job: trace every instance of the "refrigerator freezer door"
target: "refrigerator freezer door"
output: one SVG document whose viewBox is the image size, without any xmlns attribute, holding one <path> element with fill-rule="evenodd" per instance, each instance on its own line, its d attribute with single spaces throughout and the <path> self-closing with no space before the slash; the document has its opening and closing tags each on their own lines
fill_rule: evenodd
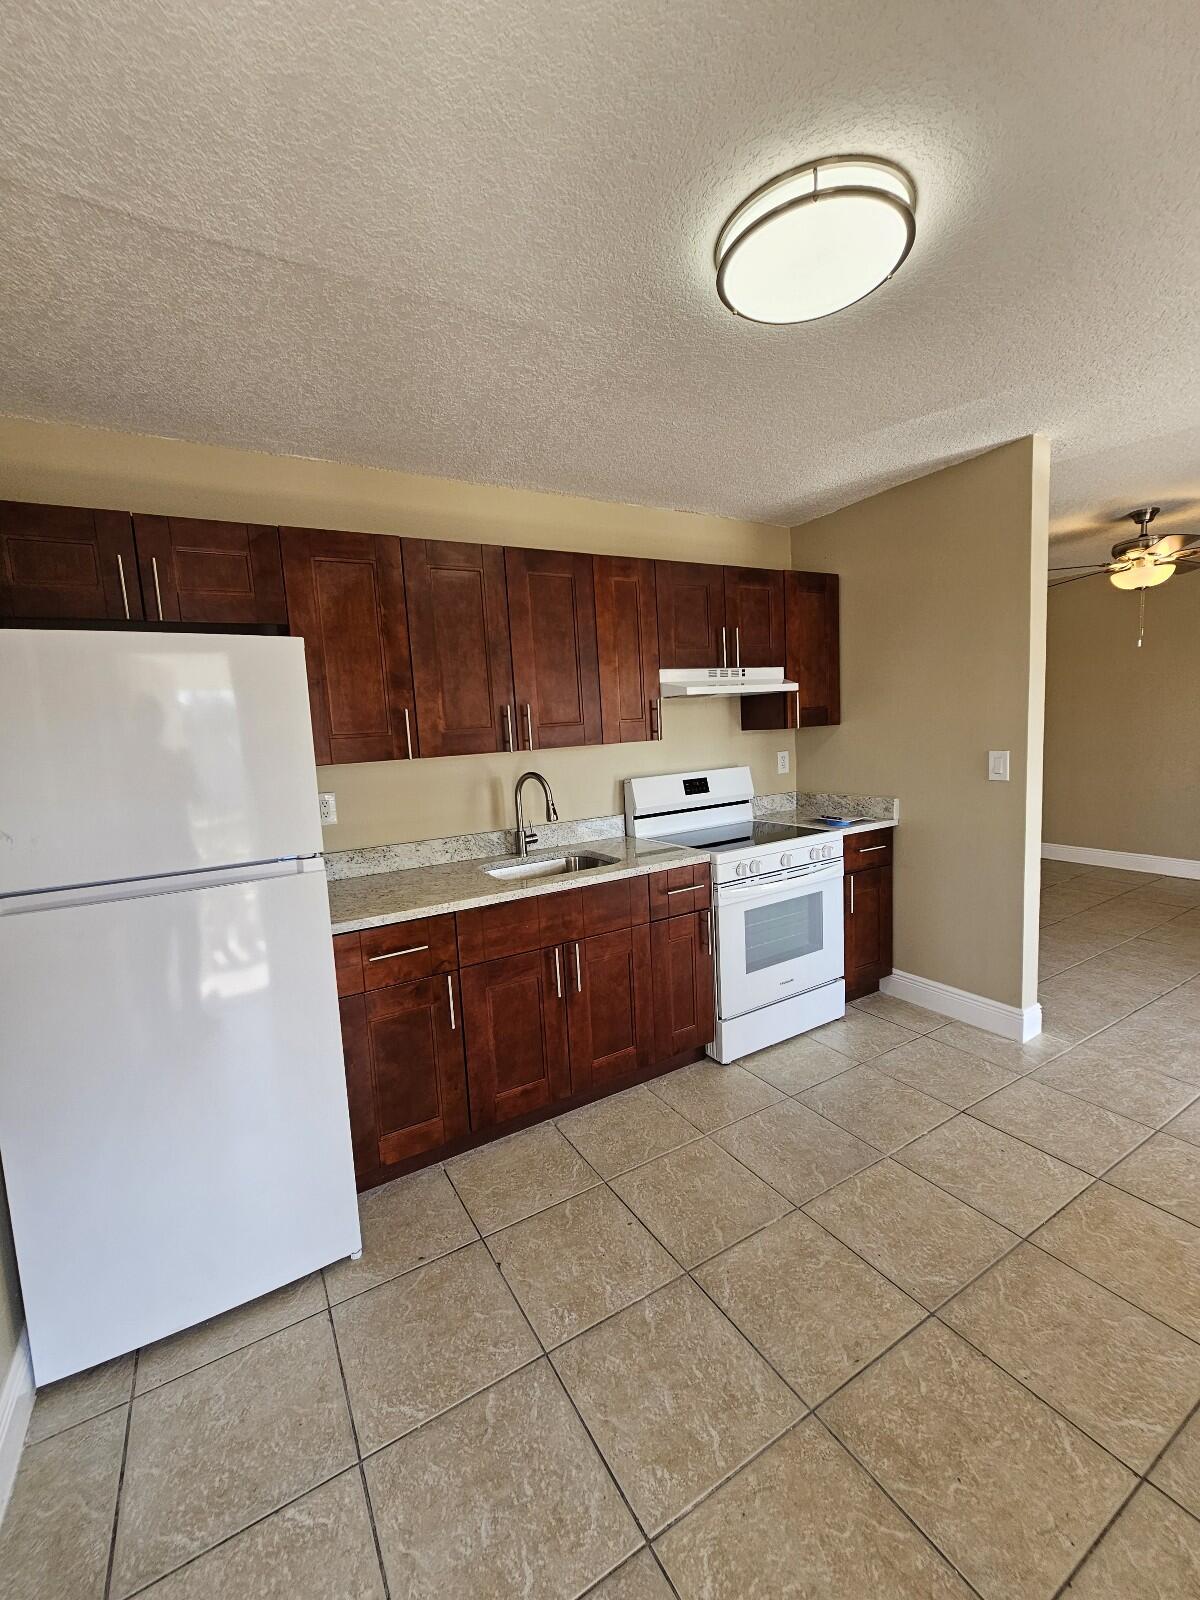
<svg viewBox="0 0 1200 1600">
<path fill-rule="evenodd" d="M 276 637 L 51 630 L 0 630 L 0 895 L 123 880 L 313 854 L 322 849 L 302 640 Z"/>
<path fill-rule="evenodd" d="M 0 1021 L 5 1069 L 0 1075 L 0 1141 L 36 1379 L 40 1385 L 140 1346 L 254 1298 L 361 1248 L 324 873 L 299 872 L 257 881 L 29 912 L 0 919 Z"/>
</svg>

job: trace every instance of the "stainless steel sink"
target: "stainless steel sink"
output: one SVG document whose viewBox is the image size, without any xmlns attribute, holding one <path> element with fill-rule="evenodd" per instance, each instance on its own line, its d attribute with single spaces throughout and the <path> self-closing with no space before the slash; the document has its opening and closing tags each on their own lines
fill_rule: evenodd
<svg viewBox="0 0 1200 1600">
<path fill-rule="evenodd" d="M 585 871 L 592 868 L 613 865 L 614 857 L 587 853 L 574 853 L 559 857 L 521 860 L 482 869 L 490 876 L 504 880 L 523 880 L 554 877 Z"/>
</svg>

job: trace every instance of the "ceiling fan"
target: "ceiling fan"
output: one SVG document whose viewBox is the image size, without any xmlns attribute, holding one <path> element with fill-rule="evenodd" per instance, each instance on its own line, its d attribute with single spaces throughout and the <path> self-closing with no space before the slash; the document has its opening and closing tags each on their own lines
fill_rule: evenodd
<svg viewBox="0 0 1200 1600">
<path fill-rule="evenodd" d="M 1120 541 L 1112 547 L 1111 560 L 1104 563 L 1092 563 L 1050 568 L 1050 572 L 1075 572 L 1084 577 L 1107 572 L 1113 585 L 1120 589 L 1141 590 L 1166 582 L 1174 573 L 1178 562 L 1200 557 L 1200 535 L 1168 534 L 1156 539 L 1151 532 L 1150 526 L 1161 510 L 1160 506 L 1145 506 L 1125 514 L 1139 529 L 1137 536 Z"/>
</svg>

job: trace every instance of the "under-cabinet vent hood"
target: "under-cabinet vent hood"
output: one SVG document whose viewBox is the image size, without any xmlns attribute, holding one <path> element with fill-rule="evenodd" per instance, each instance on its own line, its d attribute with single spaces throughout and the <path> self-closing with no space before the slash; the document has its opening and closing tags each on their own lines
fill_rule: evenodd
<svg viewBox="0 0 1200 1600">
<path fill-rule="evenodd" d="M 797 691 L 799 684 L 785 678 L 783 667 L 746 668 L 732 667 L 664 669 L 660 672 L 660 693 L 663 698 L 680 697 L 719 697 L 757 695 Z"/>
</svg>

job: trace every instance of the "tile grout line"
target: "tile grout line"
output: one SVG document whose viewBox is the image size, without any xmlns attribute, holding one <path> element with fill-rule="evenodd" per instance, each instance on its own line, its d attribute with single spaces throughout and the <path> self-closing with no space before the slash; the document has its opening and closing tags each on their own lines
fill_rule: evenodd
<svg viewBox="0 0 1200 1600">
<path fill-rule="evenodd" d="M 136 1394 L 136 1382 L 140 1351 L 135 1351 L 133 1369 L 130 1379 L 130 1390 L 118 1476 L 117 1490 L 115 1495 L 103 1592 L 103 1600 L 110 1600 L 114 1572 L 117 1536 L 128 1456 L 134 1401 Z"/>
<path fill-rule="evenodd" d="M 385 1599 L 390 1600 L 390 1585 L 383 1558 L 373 1503 L 366 1478 L 358 1430 L 340 1346 L 332 1305 L 327 1304 L 326 1314 L 328 1318 L 334 1350 L 342 1385 L 343 1397 L 351 1430 L 356 1466 L 363 1495 Z"/>
</svg>

